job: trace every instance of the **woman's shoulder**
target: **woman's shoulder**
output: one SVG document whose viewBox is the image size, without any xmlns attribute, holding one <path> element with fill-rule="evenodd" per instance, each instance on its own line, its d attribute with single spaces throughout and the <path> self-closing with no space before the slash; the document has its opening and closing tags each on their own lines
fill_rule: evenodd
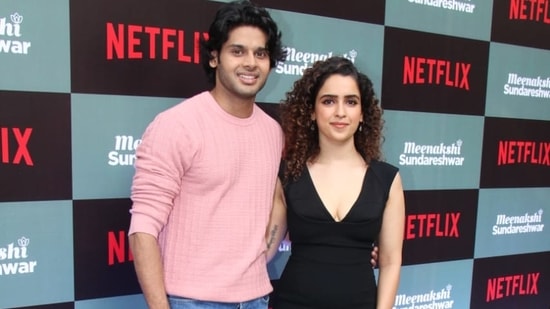
<svg viewBox="0 0 550 309">
<path fill-rule="evenodd" d="M 371 169 L 374 174 L 385 183 L 387 183 L 391 184 L 396 175 L 399 170 L 399 168 L 398 167 L 383 161 L 377 160 L 372 160 L 369 164 L 369 169 Z"/>
<path fill-rule="evenodd" d="M 376 160 L 373 159 L 369 164 L 369 167 L 374 169 L 375 170 L 376 170 L 393 173 L 396 174 L 399 169 L 398 167 L 384 161 Z"/>
</svg>

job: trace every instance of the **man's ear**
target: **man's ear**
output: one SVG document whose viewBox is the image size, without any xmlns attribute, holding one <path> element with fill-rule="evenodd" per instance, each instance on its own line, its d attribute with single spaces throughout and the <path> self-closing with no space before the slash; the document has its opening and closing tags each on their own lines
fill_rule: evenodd
<svg viewBox="0 0 550 309">
<path fill-rule="evenodd" d="M 218 52 L 216 51 L 212 51 L 211 54 L 211 59 L 209 60 L 209 64 L 211 68 L 216 68 L 218 64 Z"/>
</svg>

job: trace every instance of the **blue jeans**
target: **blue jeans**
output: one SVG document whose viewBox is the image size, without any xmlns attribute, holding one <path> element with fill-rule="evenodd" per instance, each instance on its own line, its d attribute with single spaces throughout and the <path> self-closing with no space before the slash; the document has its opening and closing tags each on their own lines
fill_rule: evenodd
<svg viewBox="0 0 550 309">
<path fill-rule="evenodd" d="M 268 309 L 269 297 L 268 295 L 255 299 L 243 302 L 238 303 L 234 303 L 214 302 L 197 300 L 169 295 L 168 298 L 171 309 Z"/>
</svg>

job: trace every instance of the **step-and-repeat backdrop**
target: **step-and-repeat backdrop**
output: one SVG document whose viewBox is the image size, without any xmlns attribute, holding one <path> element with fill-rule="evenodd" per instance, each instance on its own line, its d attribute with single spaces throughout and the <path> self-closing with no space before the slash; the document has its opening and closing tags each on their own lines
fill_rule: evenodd
<svg viewBox="0 0 550 309">
<path fill-rule="evenodd" d="M 402 277 L 394 309 L 473 308 L 550 308 L 550 127 L 550 0 L 405 0 L 333 1 L 257 0 L 268 8 L 282 29 L 288 58 L 274 68 L 267 85 L 258 97 L 259 105 L 276 118 L 277 104 L 301 73 L 316 60 L 335 55 L 345 55 L 372 79 L 385 111 L 385 160 L 401 168 L 407 204 Z M 0 0 L 0 308 L 146 308 L 135 275 L 126 236 L 129 220 L 129 197 L 135 152 L 145 127 L 159 112 L 208 87 L 199 61 L 198 40 L 203 37 L 220 2 L 201 0 L 172 1 L 120 0 Z M 275 286 L 290 252 L 291 243 L 284 241 L 268 270 Z"/>
</svg>

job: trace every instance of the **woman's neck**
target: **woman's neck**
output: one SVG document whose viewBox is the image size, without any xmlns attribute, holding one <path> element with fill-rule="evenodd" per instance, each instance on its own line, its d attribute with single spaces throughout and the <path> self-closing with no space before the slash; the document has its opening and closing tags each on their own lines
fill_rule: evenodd
<svg viewBox="0 0 550 309">
<path fill-rule="evenodd" d="M 320 145 L 320 151 L 316 158 L 310 161 L 310 164 L 333 165 L 339 165 L 343 166 L 347 165 L 356 166 L 366 164 L 363 158 L 356 149 L 354 143 L 346 143 L 348 144 L 332 145 Z"/>
</svg>

